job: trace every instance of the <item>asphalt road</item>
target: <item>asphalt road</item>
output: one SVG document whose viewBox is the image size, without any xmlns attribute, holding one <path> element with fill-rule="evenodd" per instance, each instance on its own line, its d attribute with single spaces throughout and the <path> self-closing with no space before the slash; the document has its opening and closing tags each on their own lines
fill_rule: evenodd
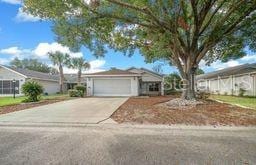
<svg viewBox="0 0 256 165">
<path fill-rule="evenodd" d="M 91 164 L 95 165 L 100 164 L 108 165 L 119 164 L 135 165 L 172 164 L 252 164 L 256 164 L 256 128 L 234 129 L 224 128 L 226 129 L 204 129 L 190 128 L 156 127 L 135 127 L 115 125 L 92 125 L 83 127 L 50 127 L 46 126 L 40 127 L 30 127 L 0 126 L 0 165 L 11 164 L 84 164 L 88 165 Z"/>
</svg>

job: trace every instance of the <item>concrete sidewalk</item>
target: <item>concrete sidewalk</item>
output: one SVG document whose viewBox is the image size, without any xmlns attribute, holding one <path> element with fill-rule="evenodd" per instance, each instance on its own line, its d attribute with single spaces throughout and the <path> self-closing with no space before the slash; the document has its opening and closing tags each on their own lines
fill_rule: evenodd
<svg viewBox="0 0 256 165">
<path fill-rule="evenodd" d="M 85 124 L 96 124 L 102 122 L 115 123 L 112 119 L 108 119 L 114 111 L 125 102 L 129 98 L 80 98 L 82 99 L 77 99 L 66 101 L 56 103 L 33 108 L 2 115 L 0 115 L 0 124 L 7 124 L 5 123 L 14 124 L 37 124 L 39 123 L 44 124 L 57 123 L 80 124 L 78 123 Z"/>
</svg>

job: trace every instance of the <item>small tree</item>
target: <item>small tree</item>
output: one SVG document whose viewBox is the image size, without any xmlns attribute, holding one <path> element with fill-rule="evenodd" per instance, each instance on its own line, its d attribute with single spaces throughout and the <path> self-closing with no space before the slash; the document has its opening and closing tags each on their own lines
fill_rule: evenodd
<svg viewBox="0 0 256 165">
<path fill-rule="evenodd" d="M 62 53 L 58 51 L 54 52 L 49 52 L 48 54 L 50 59 L 53 63 L 54 65 L 58 66 L 59 70 L 59 74 L 60 78 L 59 79 L 60 89 L 60 93 L 63 93 L 64 89 L 64 79 L 63 66 L 69 66 L 70 58 L 71 57 L 67 54 Z"/>
<path fill-rule="evenodd" d="M 72 58 L 71 60 L 70 67 L 74 69 L 77 69 L 78 71 L 78 75 L 77 73 L 78 79 L 78 85 L 81 85 L 81 80 L 82 70 L 87 69 L 91 68 L 90 67 L 90 65 L 87 61 L 86 63 L 85 59 L 82 57 L 78 58 Z"/>
<path fill-rule="evenodd" d="M 24 93 L 27 97 L 26 101 L 29 102 L 35 102 L 39 101 L 39 97 L 43 92 L 44 90 L 42 85 L 37 82 L 30 80 L 32 81 L 29 81 L 25 82 L 22 86 L 22 93 Z"/>
</svg>

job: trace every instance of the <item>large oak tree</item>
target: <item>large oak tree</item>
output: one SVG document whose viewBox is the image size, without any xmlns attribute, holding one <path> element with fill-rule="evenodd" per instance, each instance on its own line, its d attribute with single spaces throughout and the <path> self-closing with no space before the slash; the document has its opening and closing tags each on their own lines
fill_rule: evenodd
<svg viewBox="0 0 256 165">
<path fill-rule="evenodd" d="M 31 14 L 47 19 L 51 19 L 55 20 L 54 30 L 60 42 L 75 49 L 79 49 L 82 45 L 87 47 L 97 55 L 103 55 L 107 46 L 131 55 L 132 55 L 137 48 L 149 63 L 150 62 L 161 59 L 168 60 L 177 67 L 182 78 L 186 80 L 182 97 L 185 99 L 195 99 L 193 76 L 201 60 L 205 60 L 209 64 L 218 59 L 225 61 L 238 58 L 245 55 L 244 48 L 247 47 L 252 51 L 256 51 L 256 46 L 255 42 L 256 36 L 256 0 L 60 0 L 56 1 L 50 0 L 24 0 L 24 9 Z"/>
</svg>

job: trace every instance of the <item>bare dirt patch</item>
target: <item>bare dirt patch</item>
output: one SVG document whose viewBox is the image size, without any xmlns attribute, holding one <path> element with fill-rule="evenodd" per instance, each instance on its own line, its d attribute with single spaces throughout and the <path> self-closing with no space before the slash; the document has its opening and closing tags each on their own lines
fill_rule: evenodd
<svg viewBox="0 0 256 165">
<path fill-rule="evenodd" d="M 254 110 L 242 108 L 223 103 L 216 102 L 211 100 L 203 101 L 203 104 L 195 105 L 194 107 L 186 109 L 178 109 L 167 107 L 164 103 L 170 100 L 179 97 L 177 96 L 158 96 L 160 97 L 138 98 L 131 98 L 118 109 L 111 117 L 114 120 L 119 123 L 126 123 L 149 124 L 165 124 L 169 125 L 174 124 L 197 125 L 233 125 L 237 126 L 241 125 L 246 126 L 252 125 L 256 125 L 256 111 Z"/>
<path fill-rule="evenodd" d="M 70 99 L 66 97 L 58 97 L 58 98 L 47 100 L 42 100 L 38 102 L 30 103 L 22 103 L 13 105 L 9 105 L 0 107 L 0 115 L 3 114 L 9 113 L 22 110 L 31 108 L 44 105 L 50 104 L 66 100 Z"/>
</svg>

